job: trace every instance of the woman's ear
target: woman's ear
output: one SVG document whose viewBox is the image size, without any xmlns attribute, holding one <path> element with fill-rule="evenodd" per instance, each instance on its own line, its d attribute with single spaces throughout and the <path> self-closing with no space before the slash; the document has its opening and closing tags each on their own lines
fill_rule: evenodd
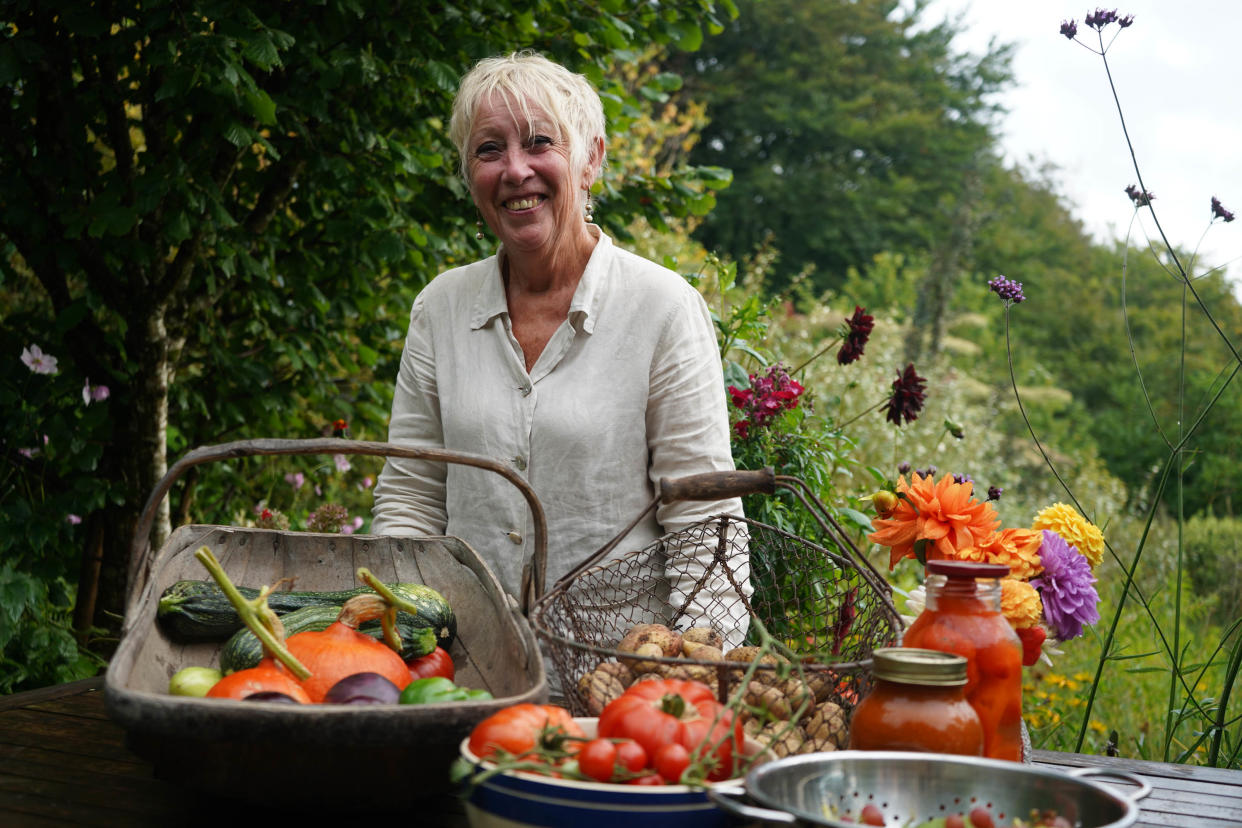
<svg viewBox="0 0 1242 828">
<path fill-rule="evenodd" d="M 602 137 L 596 137 L 591 143 L 583 179 L 584 189 L 589 190 L 601 173 L 604 155 L 604 141 Z"/>
</svg>

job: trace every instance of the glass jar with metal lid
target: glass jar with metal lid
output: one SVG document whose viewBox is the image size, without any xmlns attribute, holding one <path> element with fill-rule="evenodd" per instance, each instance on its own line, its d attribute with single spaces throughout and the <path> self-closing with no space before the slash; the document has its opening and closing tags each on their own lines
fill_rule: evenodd
<svg viewBox="0 0 1242 828">
<path fill-rule="evenodd" d="M 967 660 L 962 656 L 929 649 L 894 647 L 877 649 L 872 656 L 873 688 L 856 706 L 851 723 L 849 747 L 856 750 L 892 750 L 943 753 L 980 756 L 983 752 L 984 738 L 979 717 L 966 698 Z"/>
</svg>

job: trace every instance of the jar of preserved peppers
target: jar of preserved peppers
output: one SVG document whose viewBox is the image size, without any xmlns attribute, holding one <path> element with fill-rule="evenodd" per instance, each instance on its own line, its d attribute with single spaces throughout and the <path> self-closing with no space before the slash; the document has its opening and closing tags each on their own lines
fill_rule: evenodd
<svg viewBox="0 0 1242 828">
<path fill-rule="evenodd" d="M 877 649 L 872 654 L 873 689 L 856 705 L 851 724 L 849 747 L 856 750 L 896 750 L 981 756 L 983 751 L 983 732 L 978 715 L 966 699 L 967 661 L 963 656 L 927 649 L 894 647 Z"/>
<path fill-rule="evenodd" d="M 903 646 L 931 649 L 962 655 L 967 659 L 966 698 L 977 713 L 983 728 L 984 742 L 983 756 L 1022 762 L 1022 644 L 1000 609 L 1001 579 L 1008 574 L 1008 567 L 998 564 L 938 560 L 926 562 L 926 608 L 904 633 Z"/>
</svg>

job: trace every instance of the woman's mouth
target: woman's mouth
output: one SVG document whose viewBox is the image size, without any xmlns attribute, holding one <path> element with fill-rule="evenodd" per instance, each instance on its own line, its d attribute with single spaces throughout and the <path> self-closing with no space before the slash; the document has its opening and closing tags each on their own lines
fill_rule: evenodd
<svg viewBox="0 0 1242 828">
<path fill-rule="evenodd" d="M 542 196 L 531 196 L 522 198 L 514 199 L 504 202 L 504 206 L 507 210 L 518 211 L 530 209 L 536 206 L 544 200 Z"/>
</svg>

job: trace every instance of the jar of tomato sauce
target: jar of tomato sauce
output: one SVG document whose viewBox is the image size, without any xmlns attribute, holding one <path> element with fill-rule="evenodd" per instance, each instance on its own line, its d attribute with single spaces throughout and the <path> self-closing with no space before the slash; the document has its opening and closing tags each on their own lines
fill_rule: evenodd
<svg viewBox="0 0 1242 828">
<path fill-rule="evenodd" d="M 935 560 L 926 563 L 926 607 L 905 632 L 903 646 L 931 649 L 962 655 L 967 659 L 966 698 L 977 713 L 983 728 L 984 746 L 983 755 L 990 758 L 1022 761 L 1022 644 L 1000 609 L 1001 579 L 1008 574 L 1008 567 L 998 564 Z"/>
<path fill-rule="evenodd" d="M 979 756 L 983 751 L 983 730 L 977 714 L 966 698 L 967 662 L 963 656 L 926 649 L 893 647 L 873 651 L 873 689 L 856 705 L 851 724 L 849 747 L 856 750 L 893 750 L 955 754 Z"/>
</svg>

